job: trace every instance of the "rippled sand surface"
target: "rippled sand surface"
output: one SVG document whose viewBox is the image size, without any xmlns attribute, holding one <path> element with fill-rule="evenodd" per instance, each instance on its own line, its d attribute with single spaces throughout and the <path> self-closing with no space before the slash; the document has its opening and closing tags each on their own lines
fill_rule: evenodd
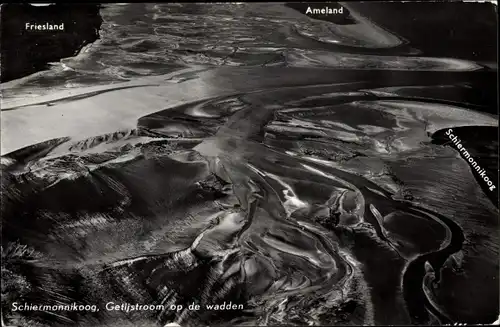
<svg viewBox="0 0 500 327">
<path fill-rule="evenodd" d="M 496 110 L 496 66 L 483 60 L 433 56 L 367 16 L 358 3 L 347 3 L 351 20 L 342 23 L 309 18 L 292 6 L 280 4 L 185 4 L 109 4 L 100 9 L 104 21 L 100 40 L 45 71 L 2 85 L 2 247 L 3 319 L 12 325 L 31 326 L 164 326 L 174 322 L 183 326 L 226 325 L 349 325 L 491 323 L 498 318 L 498 194 L 489 190 L 443 133 L 450 128 L 457 130 L 469 150 L 498 181 L 498 116 Z M 99 312 L 11 312 L 12 301 L 46 304 L 67 303 L 99 304 Z M 126 312 L 103 310 L 107 302 L 139 304 L 182 305 L 182 309 Z M 208 310 L 206 305 L 229 302 L 244 306 L 237 310 Z M 193 301 L 203 309 L 188 310 Z"/>
</svg>

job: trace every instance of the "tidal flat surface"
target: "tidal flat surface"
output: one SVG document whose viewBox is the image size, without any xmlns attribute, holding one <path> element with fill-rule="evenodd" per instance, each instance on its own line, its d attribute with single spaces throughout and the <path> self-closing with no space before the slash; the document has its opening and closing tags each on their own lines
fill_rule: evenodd
<svg viewBox="0 0 500 327">
<path fill-rule="evenodd" d="M 258 3 L 216 4 L 105 4 L 100 9 L 102 23 L 98 39 L 75 55 L 51 64 L 49 69 L 1 84 L 1 111 L 2 323 L 13 326 L 229 326 L 437 325 L 458 323 L 489 324 L 498 319 L 498 114 L 497 110 L 496 15 L 494 5 L 475 3 L 377 3 L 347 2 L 334 6 L 343 9 L 342 16 L 308 15 L 303 4 Z M 14 310 L 19 305 L 72 305 L 96 306 L 99 310 Z M 476 163 L 486 170 L 482 177 L 445 133 L 452 128 Z M 156 308 L 131 310 L 128 305 L 152 305 Z M 334 5 L 314 3 L 315 9 Z M 458 24 L 457 14 L 469 23 Z M 434 32 L 435 38 L 421 37 Z"/>
</svg>

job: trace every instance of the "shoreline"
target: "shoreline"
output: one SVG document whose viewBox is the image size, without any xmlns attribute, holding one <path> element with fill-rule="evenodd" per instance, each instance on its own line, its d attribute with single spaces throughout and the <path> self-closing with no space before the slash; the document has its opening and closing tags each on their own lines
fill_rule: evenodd
<svg viewBox="0 0 500 327">
<path fill-rule="evenodd" d="M 479 176 L 483 178 L 484 182 L 486 182 L 488 186 L 490 191 L 492 191 L 497 188 L 486 174 L 486 169 L 481 167 L 471 154 L 466 150 L 465 146 L 462 145 L 461 140 L 457 136 L 453 134 L 454 132 L 452 128 L 449 128 L 446 133 L 449 137 L 451 141 L 455 144 L 460 153 L 463 157 L 476 171 L 479 175 Z"/>
<path fill-rule="evenodd" d="M 103 21 L 100 11 L 102 5 L 96 4 L 81 4 L 77 5 L 67 4 L 53 4 L 46 6 L 33 6 L 29 4 L 23 4 L 7 3 L 2 6 L 1 24 L 2 28 L 1 33 L 2 42 L 10 45 L 1 49 L 1 84 L 22 78 L 38 72 L 44 71 L 50 68 L 49 64 L 78 54 L 82 48 L 100 38 L 99 32 Z"/>
</svg>

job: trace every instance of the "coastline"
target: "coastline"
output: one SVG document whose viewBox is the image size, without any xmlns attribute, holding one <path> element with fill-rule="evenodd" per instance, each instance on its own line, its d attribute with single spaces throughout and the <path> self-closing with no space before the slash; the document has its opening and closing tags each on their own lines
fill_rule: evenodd
<svg viewBox="0 0 500 327">
<path fill-rule="evenodd" d="M 64 58 L 71 57 L 78 53 L 83 47 L 99 38 L 99 32 L 102 22 L 100 12 L 101 4 L 81 4 L 77 5 L 63 4 L 53 4 L 43 7 L 26 4 L 7 3 L 2 5 L 1 24 L 2 28 L 0 37 L 3 44 L 9 44 L 1 48 L 1 83 L 12 81 L 48 69 L 49 63 L 58 61 Z M 56 31 L 54 25 L 58 27 Z"/>
</svg>

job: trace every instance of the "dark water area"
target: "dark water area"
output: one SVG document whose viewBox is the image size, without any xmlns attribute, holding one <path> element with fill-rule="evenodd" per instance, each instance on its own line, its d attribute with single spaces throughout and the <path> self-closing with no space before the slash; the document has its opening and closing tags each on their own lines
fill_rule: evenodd
<svg viewBox="0 0 500 327">
<path fill-rule="evenodd" d="M 496 58 L 496 17 L 493 5 L 474 3 L 349 2 L 345 3 L 288 3 L 166 4 L 144 3 L 104 4 L 99 7 L 99 37 L 81 49 L 30 75 L 27 71 L 1 85 L 2 97 L 1 163 L 2 271 L 2 323 L 20 326 L 285 326 L 490 324 L 498 319 L 498 281 L 499 259 L 498 210 L 498 183 L 498 78 Z M 14 303 L 45 305 L 88 305 L 86 310 L 14 310 Z M 446 134 L 450 128 L 488 177 L 488 182 Z M 307 14 L 308 7 L 343 10 L 339 15 Z M 127 310 L 128 305 L 149 305 L 155 308 Z M 230 303 L 233 309 L 215 309 L 211 306 Z M 76 12 L 80 6 L 63 5 Z M 110 310 L 110 303 L 124 307 Z"/>
<path fill-rule="evenodd" d="M 395 32 L 427 56 L 457 58 L 496 63 L 497 59 L 497 33 L 496 28 L 498 20 L 495 4 L 486 2 L 482 3 L 461 2 L 457 3 L 449 2 L 422 2 L 417 5 L 407 2 L 399 2 L 365 1 L 363 2 L 354 2 L 350 5 L 361 14 L 372 19 L 388 30 Z"/>
<path fill-rule="evenodd" d="M 421 255 L 411 262 L 406 269 L 403 281 L 407 286 L 404 290 L 404 296 L 408 304 L 408 310 L 414 321 L 417 325 L 426 324 L 429 320 L 429 316 L 432 315 L 444 324 L 449 324 L 453 323 L 454 319 L 445 314 L 438 308 L 434 307 L 432 302 L 427 298 L 427 294 L 425 294 L 424 287 L 428 287 L 432 288 L 439 283 L 439 272 L 437 277 L 435 271 L 440 271 L 450 256 L 461 250 L 465 239 L 461 228 L 452 220 L 445 217 L 439 217 L 445 223 L 453 236 L 448 246 L 438 251 Z M 425 283 L 422 286 L 414 281 L 425 280 L 430 277 L 431 280 L 429 284 Z M 482 323 L 479 321 L 471 321 L 471 323 Z"/>
<path fill-rule="evenodd" d="M 86 45 L 95 41 L 99 36 L 99 31 L 102 21 L 99 13 L 100 5 L 94 4 L 84 4 L 76 5 L 56 4 L 48 6 L 38 7 L 27 4 L 6 3 L 2 5 L 0 16 L 1 31 L 0 36 L 0 57 L 1 75 L 0 79 L 2 83 L 23 77 L 48 68 L 47 63 L 56 62 L 63 58 L 74 56 Z M 31 24 L 48 24 L 57 25 L 64 24 L 64 31 L 26 31 L 26 23 Z"/>
</svg>

